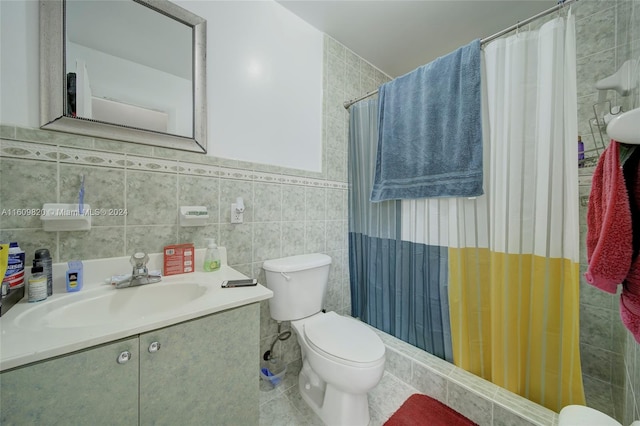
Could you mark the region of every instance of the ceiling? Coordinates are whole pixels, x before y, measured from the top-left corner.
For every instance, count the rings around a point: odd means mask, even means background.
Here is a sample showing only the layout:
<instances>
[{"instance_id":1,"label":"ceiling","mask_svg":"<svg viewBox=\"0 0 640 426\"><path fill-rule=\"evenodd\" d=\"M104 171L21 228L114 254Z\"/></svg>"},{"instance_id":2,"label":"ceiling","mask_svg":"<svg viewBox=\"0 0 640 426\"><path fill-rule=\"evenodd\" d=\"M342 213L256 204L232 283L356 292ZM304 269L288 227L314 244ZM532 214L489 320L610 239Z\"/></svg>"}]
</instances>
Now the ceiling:
<instances>
[{"instance_id":1,"label":"ceiling","mask_svg":"<svg viewBox=\"0 0 640 426\"><path fill-rule=\"evenodd\" d=\"M557 0L379 0L375 1L365 0L275 0L314 27L335 39L391 77L397 77L452 51L477 38L487 37L556 5Z\"/></svg>"}]
</instances>

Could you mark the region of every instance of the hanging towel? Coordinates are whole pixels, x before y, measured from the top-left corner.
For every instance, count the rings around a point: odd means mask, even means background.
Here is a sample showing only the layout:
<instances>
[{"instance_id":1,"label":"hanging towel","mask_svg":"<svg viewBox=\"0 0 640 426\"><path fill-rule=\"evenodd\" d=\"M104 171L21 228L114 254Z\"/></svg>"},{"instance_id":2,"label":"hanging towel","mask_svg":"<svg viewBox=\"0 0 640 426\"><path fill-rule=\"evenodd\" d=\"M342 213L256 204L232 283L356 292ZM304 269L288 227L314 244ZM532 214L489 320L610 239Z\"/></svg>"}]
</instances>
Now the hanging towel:
<instances>
[{"instance_id":1,"label":"hanging towel","mask_svg":"<svg viewBox=\"0 0 640 426\"><path fill-rule=\"evenodd\" d=\"M636 341L640 344L640 262L637 257L632 266L631 270L624 283L622 292L620 298L620 314L622 321L625 326L633 335Z\"/></svg>"},{"instance_id":2,"label":"hanging towel","mask_svg":"<svg viewBox=\"0 0 640 426\"><path fill-rule=\"evenodd\" d=\"M628 195L619 159L619 147L617 142L612 140L607 148L600 157L594 172L587 213L587 223L588 227L586 241L588 267L585 277L588 283L604 291L615 294L618 285L622 283L629 272L631 264L633 251L632 242L632 221Z\"/></svg>"},{"instance_id":3,"label":"hanging towel","mask_svg":"<svg viewBox=\"0 0 640 426\"><path fill-rule=\"evenodd\" d=\"M373 202L395 199L410 199L432 197L468 197L482 195L482 144L480 40L476 40L451 53L381 86L379 90L379 137L374 182L371 197Z\"/></svg>"},{"instance_id":4,"label":"hanging towel","mask_svg":"<svg viewBox=\"0 0 640 426\"><path fill-rule=\"evenodd\" d=\"M630 330L637 342L640 343L640 227L640 150L635 150L636 146L626 147L624 145L619 148L629 148L632 152L626 158L621 154L621 162L624 163L622 167L629 200L632 224L632 243L633 250L631 267L623 283L623 287L620 298L620 313L623 324Z\"/></svg>"}]
</instances>

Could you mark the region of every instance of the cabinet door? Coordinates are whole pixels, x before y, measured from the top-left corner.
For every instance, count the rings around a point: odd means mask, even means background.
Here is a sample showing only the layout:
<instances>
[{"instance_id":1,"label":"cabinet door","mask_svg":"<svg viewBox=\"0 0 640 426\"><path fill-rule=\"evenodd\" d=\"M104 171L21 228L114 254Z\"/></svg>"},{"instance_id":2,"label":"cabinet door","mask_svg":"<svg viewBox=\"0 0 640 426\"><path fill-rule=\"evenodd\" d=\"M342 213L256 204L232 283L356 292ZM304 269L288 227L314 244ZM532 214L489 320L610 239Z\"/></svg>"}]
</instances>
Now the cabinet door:
<instances>
[{"instance_id":1,"label":"cabinet door","mask_svg":"<svg viewBox=\"0 0 640 426\"><path fill-rule=\"evenodd\" d=\"M78 352L9 371L0 374L0 424L4 425L47 424L76 425L136 425L138 421L138 341L137 337ZM118 356L125 351L129 351L132 356L128 361L118 364Z\"/></svg>"},{"instance_id":2,"label":"cabinet door","mask_svg":"<svg viewBox=\"0 0 640 426\"><path fill-rule=\"evenodd\" d=\"M257 425L259 420L259 305L256 303L140 335L140 424L182 425ZM150 347L155 342L161 346Z\"/></svg>"}]
</instances>

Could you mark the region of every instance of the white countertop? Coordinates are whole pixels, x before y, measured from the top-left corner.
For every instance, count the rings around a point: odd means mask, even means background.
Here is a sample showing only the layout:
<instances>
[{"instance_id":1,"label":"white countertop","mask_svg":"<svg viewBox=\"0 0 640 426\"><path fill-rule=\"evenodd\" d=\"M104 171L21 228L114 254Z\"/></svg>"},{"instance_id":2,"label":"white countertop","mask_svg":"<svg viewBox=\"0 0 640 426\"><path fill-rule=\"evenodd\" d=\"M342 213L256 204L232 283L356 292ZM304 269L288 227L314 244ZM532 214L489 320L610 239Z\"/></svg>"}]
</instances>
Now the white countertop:
<instances>
[{"instance_id":1,"label":"white countertop","mask_svg":"<svg viewBox=\"0 0 640 426\"><path fill-rule=\"evenodd\" d=\"M161 282L143 286L178 286L182 284L195 283L205 287L204 294L190 302L169 311L149 314L149 306L144 307L147 314L123 321L114 316L113 320L96 325L83 325L82 318L78 318L76 324L72 324L68 327L26 326L23 320L27 315L33 318L51 312L51 308L73 303L81 300L104 296L106 292L118 292L119 300L127 296L128 292L142 287L116 289L110 285L102 283L87 286L77 293L56 292L45 301L28 304L26 293L24 298L0 318L0 371L117 340L229 309L261 301L273 297L272 291L259 284L255 286L235 288L221 288L222 280L247 278L246 276L223 263L220 270L213 272L197 272L163 277Z\"/></svg>"}]
</instances>

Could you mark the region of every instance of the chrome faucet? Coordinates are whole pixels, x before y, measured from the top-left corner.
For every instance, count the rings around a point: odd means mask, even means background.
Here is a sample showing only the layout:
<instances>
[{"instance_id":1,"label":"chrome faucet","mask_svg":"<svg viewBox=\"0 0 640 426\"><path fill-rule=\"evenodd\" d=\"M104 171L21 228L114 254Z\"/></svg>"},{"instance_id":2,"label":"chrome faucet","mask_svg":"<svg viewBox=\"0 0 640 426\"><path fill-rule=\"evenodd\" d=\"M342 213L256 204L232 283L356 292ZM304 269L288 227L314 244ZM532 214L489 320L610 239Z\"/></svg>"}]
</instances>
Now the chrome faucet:
<instances>
[{"instance_id":1,"label":"chrome faucet","mask_svg":"<svg viewBox=\"0 0 640 426\"><path fill-rule=\"evenodd\" d=\"M131 276L115 284L116 289L131 287L154 283L161 281L162 277L159 275L155 275L149 274L147 266L149 259L148 255L143 252L136 252L131 256L130 261L133 267L133 270Z\"/></svg>"}]
</instances>

